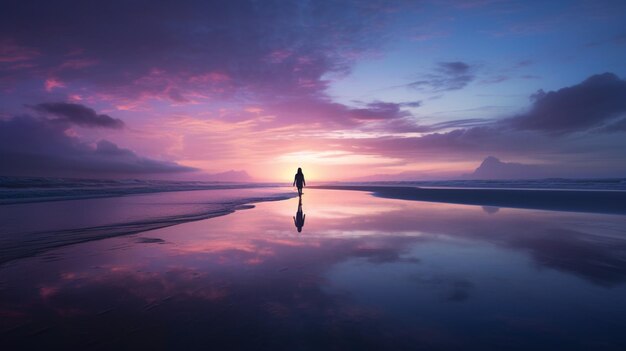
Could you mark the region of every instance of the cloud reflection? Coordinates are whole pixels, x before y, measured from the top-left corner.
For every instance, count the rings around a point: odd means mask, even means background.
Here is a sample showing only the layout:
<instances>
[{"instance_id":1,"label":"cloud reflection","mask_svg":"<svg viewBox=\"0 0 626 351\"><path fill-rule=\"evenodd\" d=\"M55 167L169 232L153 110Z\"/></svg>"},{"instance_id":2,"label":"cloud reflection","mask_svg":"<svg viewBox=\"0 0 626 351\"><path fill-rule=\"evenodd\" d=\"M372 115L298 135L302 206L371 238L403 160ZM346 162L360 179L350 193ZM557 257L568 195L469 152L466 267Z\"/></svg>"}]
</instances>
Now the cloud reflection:
<instances>
[{"instance_id":1,"label":"cloud reflection","mask_svg":"<svg viewBox=\"0 0 626 351\"><path fill-rule=\"evenodd\" d=\"M17 261L0 269L0 312L10 345L24 340L28 335L46 329L47 338L30 338L30 346L95 344L107 346L137 342L163 331L179 346L192 346L190 342L209 342L218 348L248 348L262 344L276 349L353 347L410 349L417 344L450 350L469 342L484 346L493 344L486 333L501 333L529 348L540 344L537 324L522 323L524 318L556 318L555 324L567 317L555 312L574 300L601 321L607 308L598 296L605 293L609 302L622 292L626 276L625 245L621 235L626 219L616 216L507 209L484 211L481 207L427 203L375 198L366 193L310 189L307 193L307 235L293 235L293 205L303 206L295 200L259 204L257 208L222 217L152 231L144 236L112 239L67 247L49 255ZM578 324L566 326L567 332L587 337L603 325L581 332ZM80 324L90 328L89 336L65 340ZM340 210L342 216L323 216L331 208ZM558 333L547 333L549 340L563 341ZM522 303L524 312L506 307ZM596 295L586 294L592 288Z\"/></svg>"}]
</instances>

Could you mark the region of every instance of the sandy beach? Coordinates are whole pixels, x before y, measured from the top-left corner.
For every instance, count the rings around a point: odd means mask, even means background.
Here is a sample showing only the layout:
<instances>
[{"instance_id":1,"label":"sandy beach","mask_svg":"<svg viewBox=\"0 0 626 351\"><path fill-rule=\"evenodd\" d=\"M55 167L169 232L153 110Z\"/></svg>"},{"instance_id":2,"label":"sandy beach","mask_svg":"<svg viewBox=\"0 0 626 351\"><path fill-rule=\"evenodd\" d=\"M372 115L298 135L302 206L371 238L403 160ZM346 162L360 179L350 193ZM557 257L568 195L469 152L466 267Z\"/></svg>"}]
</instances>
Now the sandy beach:
<instances>
[{"instance_id":1,"label":"sandy beach","mask_svg":"<svg viewBox=\"0 0 626 351\"><path fill-rule=\"evenodd\" d=\"M481 349L522 349L551 350L556 347L574 350L596 349L621 350L626 341L622 332L626 326L626 217L619 215L518 209L390 199L361 191L306 189L299 208L297 198L258 203L218 217L184 223L153 230L47 249L35 256L12 260L0 265L0 340L9 349L49 347L103 349L147 348L312 350L319 349L416 349L459 350L470 344ZM293 223L300 208L305 218L301 233Z\"/></svg>"}]
</instances>

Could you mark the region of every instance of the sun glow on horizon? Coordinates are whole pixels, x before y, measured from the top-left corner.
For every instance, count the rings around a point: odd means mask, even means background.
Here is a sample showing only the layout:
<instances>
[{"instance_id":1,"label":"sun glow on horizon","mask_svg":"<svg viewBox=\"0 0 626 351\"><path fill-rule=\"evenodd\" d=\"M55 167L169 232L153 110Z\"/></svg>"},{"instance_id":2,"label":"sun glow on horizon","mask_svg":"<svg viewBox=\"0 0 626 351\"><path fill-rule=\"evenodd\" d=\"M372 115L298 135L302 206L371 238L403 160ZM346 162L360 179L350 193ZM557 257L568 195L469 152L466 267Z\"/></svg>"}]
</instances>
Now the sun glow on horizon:
<instances>
[{"instance_id":1,"label":"sun glow on horizon","mask_svg":"<svg viewBox=\"0 0 626 351\"><path fill-rule=\"evenodd\" d=\"M43 1L34 6L17 1L2 11L4 29L0 44L0 152L3 156L0 175L202 180L220 177L272 181L288 180L299 165L311 180L393 179L451 179L472 173L489 155L503 160L494 167L526 171L509 173L496 169L488 170L487 177L622 177L626 172L626 118L626 58L623 46L626 1L555 1L544 7L532 2L480 1L401 2L394 5L378 1L339 3L319 1L272 4L243 0L232 6L219 2L161 3L148 9L140 4L126 4L122 12L108 2L86 7L67 8ZM151 14L139 25L131 13L146 14ZM105 30L115 23L116 30ZM52 31L55 36L40 36Z\"/></svg>"}]
</instances>

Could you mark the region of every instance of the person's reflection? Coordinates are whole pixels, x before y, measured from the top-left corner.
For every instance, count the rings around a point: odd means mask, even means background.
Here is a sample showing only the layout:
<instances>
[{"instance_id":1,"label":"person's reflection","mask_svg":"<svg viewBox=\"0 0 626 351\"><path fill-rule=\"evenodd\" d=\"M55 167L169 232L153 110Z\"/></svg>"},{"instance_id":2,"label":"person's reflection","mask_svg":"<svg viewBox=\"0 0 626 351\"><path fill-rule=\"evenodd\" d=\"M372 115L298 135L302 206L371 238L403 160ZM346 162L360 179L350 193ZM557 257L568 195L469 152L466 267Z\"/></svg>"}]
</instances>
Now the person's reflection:
<instances>
[{"instance_id":1,"label":"person's reflection","mask_svg":"<svg viewBox=\"0 0 626 351\"><path fill-rule=\"evenodd\" d=\"M296 216L293 217L294 223L296 227L298 232L301 232L304 225L305 219L305 214L303 213L302 204L302 198L303 197L299 196L299 201Z\"/></svg>"}]
</instances>

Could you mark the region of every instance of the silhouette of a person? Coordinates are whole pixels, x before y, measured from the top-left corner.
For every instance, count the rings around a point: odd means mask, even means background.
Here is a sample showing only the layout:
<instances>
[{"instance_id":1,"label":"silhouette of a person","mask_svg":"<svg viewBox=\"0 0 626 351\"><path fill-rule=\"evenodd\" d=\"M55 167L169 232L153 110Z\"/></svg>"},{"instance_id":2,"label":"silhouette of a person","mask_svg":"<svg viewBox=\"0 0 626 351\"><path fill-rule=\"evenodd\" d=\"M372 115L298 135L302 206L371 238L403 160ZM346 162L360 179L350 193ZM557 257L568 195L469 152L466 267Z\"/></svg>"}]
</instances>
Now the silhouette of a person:
<instances>
[{"instance_id":1,"label":"silhouette of a person","mask_svg":"<svg viewBox=\"0 0 626 351\"><path fill-rule=\"evenodd\" d=\"M301 168L298 168L297 172L295 175L294 179L293 186L297 186L299 196L303 195L302 194L302 188L307 185L306 184L305 180L304 175Z\"/></svg>"},{"instance_id":2,"label":"silhouette of a person","mask_svg":"<svg viewBox=\"0 0 626 351\"><path fill-rule=\"evenodd\" d=\"M298 209L296 213L296 216L293 217L294 223L296 227L298 232L301 232L304 225L306 215L303 213L302 206L302 199L303 198L299 197Z\"/></svg>"}]
</instances>

